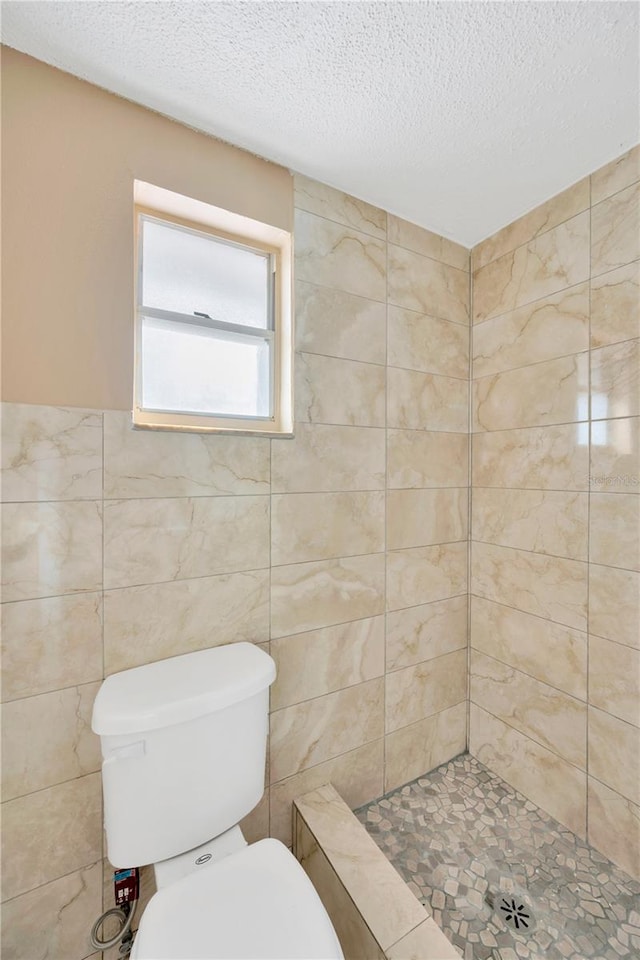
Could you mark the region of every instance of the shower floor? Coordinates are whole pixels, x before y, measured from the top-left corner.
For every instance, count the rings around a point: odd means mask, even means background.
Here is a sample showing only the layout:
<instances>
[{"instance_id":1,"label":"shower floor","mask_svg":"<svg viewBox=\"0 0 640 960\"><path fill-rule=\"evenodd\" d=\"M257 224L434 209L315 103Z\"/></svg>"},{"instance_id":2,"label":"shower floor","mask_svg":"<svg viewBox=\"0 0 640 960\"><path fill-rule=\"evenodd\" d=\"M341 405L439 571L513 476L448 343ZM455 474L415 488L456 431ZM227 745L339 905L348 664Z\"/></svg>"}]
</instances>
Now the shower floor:
<instances>
[{"instance_id":1,"label":"shower floor","mask_svg":"<svg viewBox=\"0 0 640 960\"><path fill-rule=\"evenodd\" d=\"M640 887L628 875L466 753L417 780L356 811L356 815L419 899L431 910L433 917L466 960L557 960L616 960L640 957Z\"/></svg>"}]
</instances>

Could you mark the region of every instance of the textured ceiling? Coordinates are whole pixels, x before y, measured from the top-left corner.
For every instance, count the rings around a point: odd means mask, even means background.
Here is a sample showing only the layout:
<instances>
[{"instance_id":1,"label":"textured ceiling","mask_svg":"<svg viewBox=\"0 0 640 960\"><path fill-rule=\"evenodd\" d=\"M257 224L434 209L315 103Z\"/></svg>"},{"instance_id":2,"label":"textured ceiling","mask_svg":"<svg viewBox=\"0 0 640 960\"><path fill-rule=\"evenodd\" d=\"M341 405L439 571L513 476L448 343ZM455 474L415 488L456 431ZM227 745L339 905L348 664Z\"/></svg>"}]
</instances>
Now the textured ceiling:
<instances>
[{"instance_id":1,"label":"textured ceiling","mask_svg":"<svg viewBox=\"0 0 640 960\"><path fill-rule=\"evenodd\" d=\"M639 4L635 2L309 2L67 2L3 2L2 37L7 44L130 99L360 197L470 246L629 148L640 139L638 77Z\"/></svg>"}]
</instances>

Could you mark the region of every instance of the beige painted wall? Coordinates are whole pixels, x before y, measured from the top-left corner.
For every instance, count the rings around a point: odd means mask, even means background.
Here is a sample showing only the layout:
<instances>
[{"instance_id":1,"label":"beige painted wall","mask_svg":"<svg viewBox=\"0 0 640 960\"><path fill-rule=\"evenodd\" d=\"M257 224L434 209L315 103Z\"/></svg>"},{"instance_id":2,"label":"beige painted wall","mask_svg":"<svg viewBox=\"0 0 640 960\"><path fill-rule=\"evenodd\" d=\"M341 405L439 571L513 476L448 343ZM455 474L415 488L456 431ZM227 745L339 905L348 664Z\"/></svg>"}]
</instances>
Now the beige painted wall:
<instances>
[{"instance_id":1,"label":"beige painted wall","mask_svg":"<svg viewBox=\"0 0 640 960\"><path fill-rule=\"evenodd\" d=\"M132 406L133 280L133 181L137 178L285 229L292 229L293 191L290 172L115 96L4 46L2 52L3 367L2 398L11 401L127 410Z\"/></svg>"}]
</instances>

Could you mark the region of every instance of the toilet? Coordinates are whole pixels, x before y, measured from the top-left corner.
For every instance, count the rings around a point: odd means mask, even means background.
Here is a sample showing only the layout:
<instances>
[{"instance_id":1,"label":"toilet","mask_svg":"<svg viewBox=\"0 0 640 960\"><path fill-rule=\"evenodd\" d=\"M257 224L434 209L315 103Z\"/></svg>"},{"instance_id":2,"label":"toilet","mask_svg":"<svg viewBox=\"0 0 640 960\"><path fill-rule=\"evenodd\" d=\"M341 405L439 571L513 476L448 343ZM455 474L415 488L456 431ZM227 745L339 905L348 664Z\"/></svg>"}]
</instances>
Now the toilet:
<instances>
[{"instance_id":1,"label":"toilet","mask_svg":"<svg viewBox=\"0 0 640 960\"><path fill-rule=\"evenodd\" d=\"M92 727L101 740L105 824L108 860L117 868L153 864L157 887L140 920L130 957L141 960L342 960L343 954L333 926L311 882L291 852L278 840L266 839L247 845L238 823L257 805L264 792L269 688L275 677L274 660L251 643L239 642L168 659L112 675L104 681L94 704Z\"/></svg>"}]
</instances>

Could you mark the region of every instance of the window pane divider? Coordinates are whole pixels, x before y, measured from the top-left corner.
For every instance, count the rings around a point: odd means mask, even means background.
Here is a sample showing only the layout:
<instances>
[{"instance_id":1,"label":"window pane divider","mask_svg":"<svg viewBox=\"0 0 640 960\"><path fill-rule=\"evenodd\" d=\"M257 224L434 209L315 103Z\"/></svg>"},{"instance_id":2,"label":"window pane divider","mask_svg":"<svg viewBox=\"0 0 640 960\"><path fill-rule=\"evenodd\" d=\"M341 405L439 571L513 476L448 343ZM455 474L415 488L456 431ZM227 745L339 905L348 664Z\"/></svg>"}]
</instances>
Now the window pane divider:
<instances>
[{"instance_id":1,"label":"window pane divider","mask_svg":"<svg viewBox=\"0 0 640 960\"><path fill-rule=\"evenodd\" d=\"M275 334L272 329L231 323L201 316L184 314L157 308L147 307L140 305L138 309L141 316L157 319L177 322L192 326L199 326L222 332L252 339L258 338L272 342Z\"/></svg>"}]
</instances>

